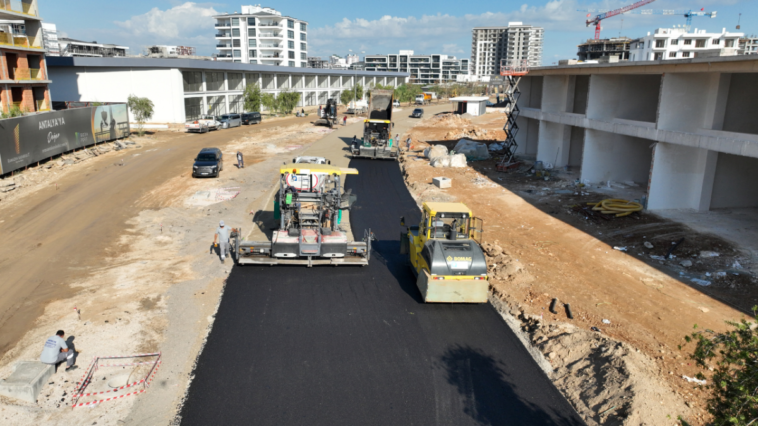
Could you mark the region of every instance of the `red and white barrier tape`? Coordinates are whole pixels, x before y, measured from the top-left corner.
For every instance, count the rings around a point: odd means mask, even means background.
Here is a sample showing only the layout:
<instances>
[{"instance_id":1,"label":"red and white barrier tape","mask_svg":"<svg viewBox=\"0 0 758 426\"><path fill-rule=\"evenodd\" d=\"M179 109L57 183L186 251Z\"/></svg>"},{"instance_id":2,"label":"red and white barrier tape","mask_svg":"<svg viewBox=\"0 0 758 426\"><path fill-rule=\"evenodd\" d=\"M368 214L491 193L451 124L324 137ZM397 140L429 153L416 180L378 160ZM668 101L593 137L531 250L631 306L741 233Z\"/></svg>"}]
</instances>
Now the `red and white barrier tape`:
<instances>
[{"instance_id":1,"label":"red and white barrier tape","mask_svg":"<svg viewBox=\"0 0 758 426\"><path fill-rule=\"evenodd\" d=\"M97 395L113 392L117 392L126 388L128 388L145 382L145 379L141 379L143 380L136 381L130 384L125 385L121 387L109 390L98 392L83 394L72 395L72 399L81 397Z\"/></svg>"},{"instance_id":2,"label":"red and white barrier tape","mask_svg":"<svg viewBox=\"0 0 758 426\"><path fill-rule=\"evenodd\" d=\"M155 362L141 362L139 363L119 364L100 364L99 367L114 367L133 366L140 365L155 364Z\"/></svg>"},{"instance_id":3,"label":"red and white barrier tape","mask_svg":"<svg viewBox=\"0 0 758 426\"><path fill-rule=\"evenodd\" d=\"M81 385L77 388L77 392L71 396L72 405L72 409L76 407L92 406L100 403L125 397L145 392L156 375L161 363L161 353L141 354L126 356L94 357L92 362L82 378ZM84 394L83 392L86 387L92 380L92 375L99 367L118 366L141 365L144 364L153 364L153 367L145 378L127 385L114 389L100 392L96 392ZM80 397L97 395L119 391L140 384L145 384L142 390L132 392L122 395L85 403L76 403ZM118 358L122 359L140 357L145 357L148 356L158 356L154 362L148 362L118 365L107 365L109 364L98 365L99 359L113 359Z\"/></svg>"},{"instance_id":4,"label":"red and white barrier tape","mask_svg":"<svg viewBox=\"0 0 758 426\"><path fill-rule=\"evenodd\" d=\"M134 395L145 392L146 390L144 389L122 395L108 398L100 400L72 405L72 408L79 407L90 406L98 404L104 402L117 399L123 398L127 396Z\"/></svg>"}]
</instances>

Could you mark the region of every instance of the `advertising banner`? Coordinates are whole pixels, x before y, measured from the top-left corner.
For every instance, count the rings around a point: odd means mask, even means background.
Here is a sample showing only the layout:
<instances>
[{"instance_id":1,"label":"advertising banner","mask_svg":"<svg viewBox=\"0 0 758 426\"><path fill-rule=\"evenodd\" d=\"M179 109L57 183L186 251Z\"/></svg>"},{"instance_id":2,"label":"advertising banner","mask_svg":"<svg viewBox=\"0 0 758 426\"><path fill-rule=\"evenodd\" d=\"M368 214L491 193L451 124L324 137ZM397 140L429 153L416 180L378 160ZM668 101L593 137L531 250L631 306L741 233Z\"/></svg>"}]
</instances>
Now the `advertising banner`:
<instances>
[{"instance_id":1,"label":"advertising banner","mask_svg":"<svg viewBox=\"0 0 758 426\"><path fill-rule=\"evenodd\" d=\"M23 168L30 164L76 149L80 149L93 144L129 136L128 110L125 103L65 110L0 120L0 175Z\"/></svg>"}]
</instances>

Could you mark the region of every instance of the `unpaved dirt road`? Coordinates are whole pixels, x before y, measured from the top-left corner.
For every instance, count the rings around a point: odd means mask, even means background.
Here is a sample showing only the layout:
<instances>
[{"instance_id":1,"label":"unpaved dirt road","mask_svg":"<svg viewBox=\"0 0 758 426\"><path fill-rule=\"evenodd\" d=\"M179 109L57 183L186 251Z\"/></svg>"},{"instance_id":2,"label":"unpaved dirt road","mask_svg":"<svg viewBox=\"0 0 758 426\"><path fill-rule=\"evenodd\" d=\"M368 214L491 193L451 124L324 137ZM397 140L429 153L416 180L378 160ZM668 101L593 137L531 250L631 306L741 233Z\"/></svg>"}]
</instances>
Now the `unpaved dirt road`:
<instances>
[{"instance_id":1,"label":"unpaved dirt road","mask_svg":"<svg viewBox=\"0 0 758 426\"><path fill-rule=\"evenodd\" d=\"M243 127L198 135L177 135L159 146L126 150L105 158L97 158L81 164L78 172L69 174L53 185L7 205L0 205L0 233L3 237L3 245L0 249L0 320L0 358L31 327L48 302L71 295L71 290L67 284L85 277L100 267L104 257L117 257L119 253L107 250L111 248L127 251L129 247L124 247L117 244L125 229L125 222L144 209L157 208L160 201L154 200L155 206L138 203L145 193L184 171L189 171L194 157L199 149L225 143L250 131L251 127ZM258 130L313 121L312 116L265 122L251 128ZM232 167L233 159L227 159L227 167Z\"/></svg>"}]
</instances>

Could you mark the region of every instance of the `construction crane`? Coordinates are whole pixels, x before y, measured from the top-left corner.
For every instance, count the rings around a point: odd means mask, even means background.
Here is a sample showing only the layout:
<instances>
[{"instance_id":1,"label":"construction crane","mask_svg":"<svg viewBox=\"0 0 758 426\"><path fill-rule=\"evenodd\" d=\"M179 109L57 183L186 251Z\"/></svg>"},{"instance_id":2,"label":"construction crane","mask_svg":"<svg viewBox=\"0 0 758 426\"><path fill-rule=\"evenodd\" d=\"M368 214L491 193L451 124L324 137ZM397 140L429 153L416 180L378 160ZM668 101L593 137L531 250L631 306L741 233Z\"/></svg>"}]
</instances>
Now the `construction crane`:
<instances>
[{"instance_id":1,"label":"construction crane","mask_svg":"<svg viewBox=\"0 0 758 426\"><path fill-rule=\"evenodd\" d=\"M699 10L673 10L649 9L629 12L634 14L653 15L680 15L686 18L686 24L685 26L686 32L690 32L693 17L697 16L715 18L717 17L717 11L709 12L705 12L703 8Z\"/></svg>"},{"instance_id":2,"label":"construction crane","mask_svg":"<svg viewBox=\"0 0 758 426\"><path fill-rule=\"evenodd\" d=\"M625 13L643 6L647 4L651 3L656 0L641 0L629 5L624 7L599 14L593 18L586 21L586 26L588 27L594 24L595 26L595 40L600 40L601 21L608 18Z\"/></svg>"}]
</instances>

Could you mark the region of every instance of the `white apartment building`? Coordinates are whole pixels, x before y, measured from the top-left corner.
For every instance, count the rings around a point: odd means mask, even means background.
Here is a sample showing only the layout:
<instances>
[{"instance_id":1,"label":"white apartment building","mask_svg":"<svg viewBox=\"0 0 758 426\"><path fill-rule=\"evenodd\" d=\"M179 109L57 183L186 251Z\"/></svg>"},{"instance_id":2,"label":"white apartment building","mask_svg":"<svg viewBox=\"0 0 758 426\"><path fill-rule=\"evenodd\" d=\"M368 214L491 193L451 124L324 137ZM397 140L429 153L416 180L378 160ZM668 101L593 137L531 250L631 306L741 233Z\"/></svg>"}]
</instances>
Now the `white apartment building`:
<instances>
[{"instance_id":1,"label":"white apartment building","mask_svg":"<svg viewBox=\"0 0 758 426\"><path fill-rule=\"evenodd\" d=\"M543 28L525 25L521 22L509 22L508 27L475 27L472 31L472 52L471 61L473 74L479 76L486 76L499 74L501 61L505 59L509 61L526 61L530 67L541 66L544 32Z\"/></svg>"},{"instance_id":2,"label":"white apartment building","mask_svg":"<svg viewBox=\"0 0 758 426\"><path fill-rule=\"evenodd\" d=\"M57 28L56 24L43 22L42 24L43 42L46 51L46 55L53 56L60 56L60 48L58 39Z\"/></svg>"},{"instance_id":3,"label":"white apartment building","mask_svg":"<svg viewBox=\"0 0 758 426\"><path fill-rule=\"evenodd\" d=\"M214 15L218 55L218 60L241 63L296 67L307 67L307 22L286 16L271 8L256 5L252 6L241 6L241 13Z\"/></svg>"},{"instance_id":4,"label":"white apartment building","mask_svg":"<svg viewBox=\"0 0 758 426\"><path fill-rule=\"evenodd\" d=\"M723 29L721 33L708 33L704 30L695 29L692 33L686 32L686 28L658 28L654 33L633 41L630 48L630 61L672 60L679 59L695 58L699 56L730 56L738 54L739 42L744 33L731 33Z\"/></svg>"},{"instance_id":5,"label":"white apartment building","mask_svg":"<svg viewBox=\"0 0 758 426\"><path fill-rule=\"evenodd\" d=\"M452 82L456 82L458 75L469 75L469 59L458 59L454 56L441 54L421 55L415 55L413 50L400 50L399 54L379 55L366 55L364 70L370 71L410 73L410 82L423 85Z\"/></svg>"},{"instance_id":6,"label":"white apartment building","mask_svg":"<svg viewBox=\"0 0 758 426\"><path fill-rule=\"evenodd\" d=\"M743 54L758 54L758 37L752 36L753 35L740 39L739 45L740 53Z\"/></svg>"}]
</instances>

